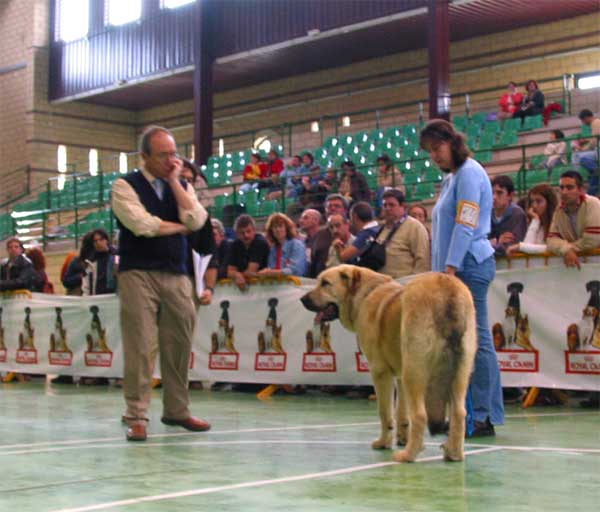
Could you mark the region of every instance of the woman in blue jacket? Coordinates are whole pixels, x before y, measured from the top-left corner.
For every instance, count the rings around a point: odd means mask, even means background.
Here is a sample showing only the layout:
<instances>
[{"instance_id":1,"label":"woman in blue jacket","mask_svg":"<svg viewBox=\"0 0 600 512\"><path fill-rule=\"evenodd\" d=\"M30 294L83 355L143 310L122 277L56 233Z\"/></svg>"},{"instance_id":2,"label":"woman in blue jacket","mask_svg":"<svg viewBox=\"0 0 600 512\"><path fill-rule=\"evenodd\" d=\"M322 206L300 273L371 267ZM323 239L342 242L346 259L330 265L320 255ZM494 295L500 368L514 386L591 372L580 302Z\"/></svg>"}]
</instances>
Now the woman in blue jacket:
<instances>
[{"instance_id":1,"label":"woman in blue jacket","mask_svg":"<svg viewBox=\"0 0 600 512\"><path fill-rule=\"evenodd\" d=\"M271 246L268 261L268 267L258 272L259 275L272 277L293 275L301 277L305 275L306 271L306 251L305 244L297 238L297 230L295 225L291 219L284 214L280 213L274 213L268 219L266 225L266 236Z\"/></svg>"},{"instance_id":2,"label":"woman in blue jacket","mask_svg":"<svg viewBox=\"0 0 600 512\"><path fill-rule=\"evenodd\" d=\"M474 426L470 433L471 437L491 436L495 435L494 425L504 424L504 413L500 373L489 325L487 302L487 295L490 283L494 279L496 267L493 248L487 238L491 226L492 190L489 177L481 165L473 159L462 134L458 133L449 122L435 118L422 130L420 138L421 147L430 154L431 159L447 174L443 182L441 192L433 211L432 224L432 270L455 275L462 280L472 293L476 310L478 345L474 369L469 390L472 402Z\"/></svg>"}]
</instances>

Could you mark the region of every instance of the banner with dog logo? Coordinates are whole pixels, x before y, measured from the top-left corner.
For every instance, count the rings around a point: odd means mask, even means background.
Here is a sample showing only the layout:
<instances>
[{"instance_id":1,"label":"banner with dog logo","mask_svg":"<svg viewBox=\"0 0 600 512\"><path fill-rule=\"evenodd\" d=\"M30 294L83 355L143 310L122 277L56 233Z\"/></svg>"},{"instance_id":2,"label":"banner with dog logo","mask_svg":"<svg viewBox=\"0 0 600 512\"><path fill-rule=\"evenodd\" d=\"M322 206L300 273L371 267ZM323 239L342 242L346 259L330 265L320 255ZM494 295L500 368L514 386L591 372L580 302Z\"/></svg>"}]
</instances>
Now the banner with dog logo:
<instances>
[{"instance_id":1,"label":"banner with dog logo","mask_svg":"<svg viewBox=\"0 0 600 512\"><path fill-rule=\"evenodd\" d=\"M360 350L355 335L345 330L338 321L326 322L303 307L299 298L314 286L314 280L283 280L267 279L242 293L232 283L218 286L211 305L199 309L190 362L190 380L287 384L350 385L371 384L367 360ZM499 268L489 293L489 319L505 386L529 386L571 389L600 390L600 272L600 263L583 264L581 271L564 268L560 259L552 259L552 266L545 265L506 269ZM120 331L118 298L113 295L86 297L57 296L40 294L20 295L3 294L0 300L0 371L88 376L121 377L123 366Z\"/></svg>"}]
</instances>

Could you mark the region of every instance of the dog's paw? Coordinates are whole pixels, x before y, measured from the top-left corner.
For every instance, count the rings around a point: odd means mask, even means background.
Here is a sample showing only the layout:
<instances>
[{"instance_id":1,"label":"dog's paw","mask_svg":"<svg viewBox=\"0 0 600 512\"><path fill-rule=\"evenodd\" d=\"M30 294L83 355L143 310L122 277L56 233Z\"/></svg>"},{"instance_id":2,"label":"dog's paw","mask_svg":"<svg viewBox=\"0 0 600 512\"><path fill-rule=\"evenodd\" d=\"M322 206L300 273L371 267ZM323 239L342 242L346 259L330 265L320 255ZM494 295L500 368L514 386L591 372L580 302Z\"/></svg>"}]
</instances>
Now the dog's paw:
<instances>
[{"instance_id":1,"label":"dog's paw","mask_svg":"<svg viewBox=\"0 0 600 512\"><path fill-rule=\"evenodd\" d=\"M391 447L391 440L386 438L379 438L375 440L371 443L372 450L373 449L377 450L390 449Z\"/></svg>"},{"instance_id":2,"label":"dog's paw","mask_svg":"<svg viewBox=\"0 0 600 512\"><path fill-rule=\"evenodd\" d=\"M414 461L416 457L411 455L408 451L409 450L398 450L393 453L393 460L400 463L413 462L415 462Z\"/></svg>"},{"instance_id":3,"label":"dog's paw","mask_svg":"<svg viewBox=\"0 0 600 512\"><path fill-rule=\"evenodd\" d=\"M408 426L399 426L397 430L396 436L396 440L397 446L406 446L408 438Z\"/></svg>"},{"instance_id":4,"label":"dog's paw","mask_svg":"<svg viewBox=\"0 0 600 512\"><path fill-rule=\"evenodd\" d=\"M462 449L453 448L449 447L447 443L445 443L441 445L444 453L444 460L451 462L458 462L464 460L464 453Z\"/></svg>"}]
</instances>

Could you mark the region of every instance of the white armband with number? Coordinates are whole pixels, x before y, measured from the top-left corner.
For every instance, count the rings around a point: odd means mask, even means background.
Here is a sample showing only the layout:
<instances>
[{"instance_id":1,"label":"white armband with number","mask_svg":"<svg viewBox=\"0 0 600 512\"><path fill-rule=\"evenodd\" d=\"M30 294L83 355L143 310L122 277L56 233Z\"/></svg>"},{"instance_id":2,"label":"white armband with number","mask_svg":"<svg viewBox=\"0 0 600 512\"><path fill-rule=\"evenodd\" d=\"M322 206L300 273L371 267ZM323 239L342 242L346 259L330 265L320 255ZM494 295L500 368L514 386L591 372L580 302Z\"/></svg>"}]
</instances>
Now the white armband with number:
<instances>
[{"instance_id":1,"label":"white armband with number","mask_svg":"<svg viewBox=\"0 0 600 512\"><path fill-rule=\"evenodd\" d=\"M458 205L457 210L456 223L465 225L472 228L476 228L479 220L480 208L478 204L470 201L461 200Z\"/></svg>"}]
</instances>

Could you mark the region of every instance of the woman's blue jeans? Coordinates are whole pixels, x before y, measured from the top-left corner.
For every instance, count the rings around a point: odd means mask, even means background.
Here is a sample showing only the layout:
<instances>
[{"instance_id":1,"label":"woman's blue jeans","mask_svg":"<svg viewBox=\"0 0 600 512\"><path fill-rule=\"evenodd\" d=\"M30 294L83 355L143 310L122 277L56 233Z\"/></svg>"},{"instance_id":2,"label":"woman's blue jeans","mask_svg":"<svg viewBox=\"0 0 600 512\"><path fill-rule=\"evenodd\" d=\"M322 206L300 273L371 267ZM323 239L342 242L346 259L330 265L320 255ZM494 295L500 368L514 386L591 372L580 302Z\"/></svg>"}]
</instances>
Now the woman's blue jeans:
<instances>
[{"instance_id":1,"label":"woman's blue jeans","mask_svg":"<svg viewBox=\"0 0 600 512\"><path fill-rule=\"evenodd\" d=\"M468 253L463 263L463 268L456 274L467 286L471 292L475 303L478 341L478 349L476 355L474 369L469 389L473 407L473 420L483 423L488 417L493 425L499 425L504 423L504 413L503 398L499 367L489 325L487 299L488 289L495 276L496 267L494 255L479 264L472 255Z\"/></svg>"}]
</instances>

